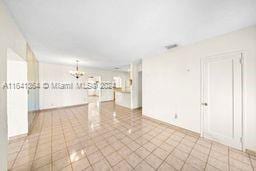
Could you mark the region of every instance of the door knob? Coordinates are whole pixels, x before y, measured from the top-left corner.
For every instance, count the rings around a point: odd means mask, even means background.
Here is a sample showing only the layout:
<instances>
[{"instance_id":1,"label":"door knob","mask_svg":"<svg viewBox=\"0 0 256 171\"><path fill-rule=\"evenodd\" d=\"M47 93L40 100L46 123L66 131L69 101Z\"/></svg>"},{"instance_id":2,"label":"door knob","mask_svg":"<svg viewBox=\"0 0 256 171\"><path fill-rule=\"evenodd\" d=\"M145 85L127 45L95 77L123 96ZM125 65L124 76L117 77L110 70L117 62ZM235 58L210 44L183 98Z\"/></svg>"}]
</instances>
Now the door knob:
<instances>
[{"instance_id":1,"label":"door knob","mask_svg":"<svg viewBox=\"0 0 256 171\"><path fill-rule=\"evenodd\" d=\"M208 106L208 104L206 103L201 103L201 105Z\"/></svg>"}]
</instances>

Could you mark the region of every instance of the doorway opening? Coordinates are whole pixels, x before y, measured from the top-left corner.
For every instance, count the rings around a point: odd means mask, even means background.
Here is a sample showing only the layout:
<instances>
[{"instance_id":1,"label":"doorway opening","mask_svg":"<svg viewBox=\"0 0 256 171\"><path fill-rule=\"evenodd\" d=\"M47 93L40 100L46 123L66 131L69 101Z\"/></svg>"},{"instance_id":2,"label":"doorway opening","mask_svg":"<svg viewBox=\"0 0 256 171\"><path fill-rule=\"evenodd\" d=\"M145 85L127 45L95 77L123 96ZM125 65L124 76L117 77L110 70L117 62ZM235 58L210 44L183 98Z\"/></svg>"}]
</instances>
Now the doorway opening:
<instances>
[{"instance_id":1,"label":"doorway opening","mask_svg":"<svg viewBox=\"0 0 256 171\"><path fill-rule=\"evenodd\" d=\"M101 76L92 76L90 77L89 77L87 81L88 85L88 89L87 93L88 97L88 102L93 102L100 101L101 99L101 86L100 88L101 82Z\"/></svg>"}]
</instances>

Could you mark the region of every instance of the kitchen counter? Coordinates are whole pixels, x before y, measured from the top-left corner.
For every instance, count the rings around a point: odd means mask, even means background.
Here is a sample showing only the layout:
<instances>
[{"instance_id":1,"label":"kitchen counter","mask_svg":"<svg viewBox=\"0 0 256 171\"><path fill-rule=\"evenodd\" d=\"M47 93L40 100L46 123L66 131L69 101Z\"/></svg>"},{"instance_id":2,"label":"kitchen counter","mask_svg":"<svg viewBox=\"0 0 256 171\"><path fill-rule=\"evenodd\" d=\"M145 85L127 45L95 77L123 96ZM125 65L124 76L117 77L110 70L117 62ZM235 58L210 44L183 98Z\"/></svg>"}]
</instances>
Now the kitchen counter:
<instances>
[{"instance_id":1,"label":"kitchen counter","mask_svg":"<svg viewBox=\"0 0 256 171\"><path fill-rule=\"evenodd\" d=\"M116 89L115 94L115 102L116 104L124 107L131 108L131 95L130 91L119 90L117 91Z\"/></svg>"}]
</instances>

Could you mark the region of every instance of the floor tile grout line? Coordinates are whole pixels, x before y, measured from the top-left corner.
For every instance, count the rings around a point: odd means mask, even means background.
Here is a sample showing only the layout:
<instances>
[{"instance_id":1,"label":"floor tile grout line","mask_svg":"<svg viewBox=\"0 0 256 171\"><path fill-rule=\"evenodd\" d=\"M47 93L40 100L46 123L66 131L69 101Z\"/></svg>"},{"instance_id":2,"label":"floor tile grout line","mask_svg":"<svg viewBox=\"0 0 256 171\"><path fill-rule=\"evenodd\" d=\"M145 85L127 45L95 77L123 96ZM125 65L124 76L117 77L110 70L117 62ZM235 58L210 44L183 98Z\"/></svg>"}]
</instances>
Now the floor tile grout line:
<instances>
[{"instance_id":1,"label":"floor tile grout line","mask_svg":"<svg viewBox=\"0 0 256 171\"><path fill-rule=\"evenodd\" d=\"M13 168L17 158L18 158L18 156L22 150L26 141L28 140L29 136L28 134L24 139L20 148L20 149L17 154L15 158L15 161L13 163L11 168L9 169L12 169ZM34 120L35 123L38 122L37 119L37 117L35 121ZM21 167L23 165L22 163ZM18 165L18 167L19 167L19 166Z\"/></svg>"},{"instance_id":2,"label":"floor tile grout line","mask_svg":"<svg viewBox=\"0 0 256 171\"><path fill-rule=\"evenodd\" d=\"M28 135L23 142L22 147L21 146L20 150L17 155L14 163L13 162L13 166L11 170L12 170L16 161L18 157L18 156L22 150L25 143L28 139ZM33 157L32 162L33 163L36 153L37 148L37 144L36 147L35 152ZM16 167L20 167L28 163L25 163L19 166ZM38 141L39 137L38 136L37 143L38 143L39 139ZM42 128L41 126L40 130ZM39 136L40 136L40 135L39 134ZM31 166L32 168L32 165Z\"/></svg>"},{"instance_id":3,"label":"floor tile grout line","mask_svg":"<svg viewBox=\"0 0 256 171\"><path fill-rule=\"evenodd\" d=\"M75 114L74 113L72 109L71 111L73 115L76 119L81 126L82 124L81 123ZM87 159L89 163L91 168L93 168L93 165L90 161L87 154L85 154L85 156ZM76 137L80 138L81 137L77 136L76 131L74 131L73 125L72 127L73 131L76 135ZM96 147L99 151L100 153L100 151L97 147L95 143L94 143ZM78 161L82 159L83 158L79 159ZM100 161L95 162L94 164L98 162ZM86 147L82 145L82 146L86 148ZM103 154L101 155L105 157ZM71 124L72 126L72 123Z\"/></svg>"},{"instance_id":4,"label":"floor tile grout line","mask_svg":"<svg viewBox=\"0 0 256 171\"><path fill-rule=\"evenodd\" d=\"M230 171L231 167L230 169L230 149L228 147L228 170Z\"/></svg>"},{"instance_id":5,"label":"floor tile grout line","mask_svg":"<svg viewBox=\"0 0 256 171\"><path fill-rule=\"evenodd\" d=\"M111 123L111 117L108 117L109 113L104 114L102 122L104 129L106 125L107 132L100 130L96 130L95 134L88 134L84 135L80 132L75 130L80 128L84 131L87 131L80 120L81 116L80 112L76 112L76 110L72 108L71 110L74 114L63 117L62 118L58 117L59 120L62 119L60 123L62 133L65 138L64 127L70 127L73 131L69 133L74 135L78 142L82 143L81 138L85 136L89 136L89 140L93 141L93 145L95 145L97 149L102 155L107 162L109 161L105 158L115 152L118 152L121 148L126 147L130 149L133 153L137 154L136 151L140 148L144 147L143 145L150 142L157 147L147 155L150 155L159 148L162 149L160 146L164 143L166 143L166 140L170 138L172 135L169 135L166 139L162 139L155 133L166 130L167 128L171 128L176 131L172 132L173 135L175 132L186 134L172 150L172 152L167 152L169 153L165 159L160 158L155 155L157 157L162 161L158 168L161 166L172 153L182 143L186 136L193 136L185 133L181 130L171 127L167 127L158 123L154 124L151 122L147 123L145 129L147 131L142 134L127 134L126 130L131 126L134 132L133 133L139 132L143 127L138 125L142 119L136 114L135 115L126 117L123 113L120 116L120 124ZM95 142L101 138L99 137L105 134L109 134L102 139L110 146L115 150L108 155L104 155L102 150L103 148L97 146ZM47 117L43 117L43 124L40 120L41 125L41 129L40 134L37 138L36 143L36 150L34 154L33 161L35 161L36 155L42 134L42 130L45 125L46 119L48 119L47 115L44 115ZM130 148L129 144L122 142L123 138L127 138L140 146L136 149L132 147ZM122 145L122 147L117 149L112 146L111 141L112 136L117 140L113 142L120 142ZM197 137L197 141L194 143L192 148L182 167L183 168L191 154L197 143L200 138ZM149 135L146 139L146 143L138 143L137 139L144 135ZM53 140L53 116L51 113L51 144ZM210 156L212 149L212 141L211 146L208 154L206 163L205 168L206 169ZM230 171L230 146L228 149L228 166ZM131 168L135 168L148 157L145 157L134 167L131 166ZM26 140L22 142L22 145L18 153L21 153L23 147L26 141ZM69 155L68 145L66 139L65 140L65 149L68 150ZM124 160L122 160L116 164L112 166L109 164L111 168L113 168ZM249 156L250 164L253 169L252 163L251 156ZM123 159L129 164L122 155L119 156ZM50 133L47 128L45 133ZM16 160L19 154L17 154L14 160ZM53 150L51 145L51 155ZM70 164L72 170L72 161ZM82 111L78 107L78 111ZM124 127L119 125L124 124ZM107 109L106 111L112 111ZM130 122L126 122L127 119ZM159 145L157 141L160 141ZM88 157L87 153L85 156ZM82 109L85 111L87 109ZM64 111L67 112L67 110ZM109 124L111 125L107 126Z\"/></svg>"},{"instance_id":6,"label":"floor tile grout line","mask_svg":"<svg viewBox=\"0 0 256 171\"><path fill-rule=\"evenodd\" d=\"M185 152L179 149L176 148L181 144L182 144L182 142L185 138L187 136L193 137L197 139L195 140L197 141L193 142L193 148L192 146L189 154L188 152L188 155L187 160L191 154L193 150L195 145L196 145L198 140L199 140L200 137L195 137L189 134L183 132L179 130L174 130L176 131L172 133L174 134L176 132L185 134L184 135L184 136L172 150L168 155L163 162L163 163L161 163L162 165L165 161L166 163L166 159L171 155L172 155L172 152L176 149L180 151ZM183 161L185 165L186 162L187 161ZM187 146L186 144L183 145ZM174 141L176 141L175 139Z\"/></svg>"},{"instance_id":7,"label":"floor tile grout line","mask_svg":"<svg viewBox=\"0 0 256 171\"><path fill-rule=\"evenodd\" d=\"M144 161L147 163L145 160L151 153L152 155L154 150L148 154L147 157L146 157L139 162L135 167L131 166L131 167L135 169L138 165ZM135 151L134 151L129 148L126 144L123 144L133 152L131 153L135 153L137 156L138 154L136 154L136 149ZM128 136L126 137L128 137L134 142L138 144L137 142ZM155 137L158 135L154 136L151 138L151 140ZM147 143L151 141L149 140L148 140ZM139 145L142 147L143 147L143 145ZM156 125L154 128L157 127ZM148 133L150 131L149 129ZM123 159L126 160L126 158ZM141 137L144 135L140 136ZM141 158L140 155L139 157ZM129 164L128 161L127 163ZM150 166L152 167L151 164Z\"/></svg>"},{"instance_id":8,"label":"floor tile grout line","mask_svg":"<svg viewBox=\"0 0 256 171\"><path fill-rule=\"evenodd\" d=\"M44 167L50 164L48 163L44 165L39 167L39 168ZM48 156L46 155L39 157L38 161L41 157L42 158ZM44 125L45 121L44 119L44 123L41 125ZM51 111L48 112L53 113ZM40 140L39 138L38 142L39 144L39 140ZM48 115L44 116L45 117ZM51 153L52 155L52 150ZM41 131L42 133L42 130ZM51 162L50 163L51 165Z\"/></svg>"},{"instance_id":9,"label":"floor tile grout line","mask_svg":"<svg viewBox=\"0 0 256 171\"><path fill-rule=\"evenodd\" d=\"M149 151L150 153L141 161L136 165L136 167L141 163L144 161L148 164L153 168L155 168L149 164L146 160L146 158L151 155L151 154L160 159L162 162L159 166L160 168L161 164L166 160L161 159L153 153L157 148L160 148L161 149L160 145L161 146L161 145L162 144L176 132L180 132L176 130L174 130L166 139L162 141L163 142L159 145L154 144L151 140L158 136L157 134L151 137L151 139L147 141L148 142L144 144L144 145L148 143L149 142L155 145L156 146L157 146L153 151ZM162 126L161 123L155 123L158 124L151 129L146 132L148 132L153 131L151 130L158 128L156 127ZM143 147L143 145L140 146L144 148L146 147ZM137 143L136 140L135 142ZM146 150L148 150L147 148Z\"/></svg>"},{"instance_id":10,"label":"floor tile grout line","mask_svg":"<svg viewBox=\"0 0 256 171\"><path fill-rule=\"evenodd\" d=\"M52 139L53 135L53 112L51 112L51 161L50 162L51 166L51 170L53 170L53 155L52 157L53 151L53 147L52 149L53 143L53 137Z\"/></svg>"},{"instance_id":11,"label":"floor tile grout line","mask_svg":"<svg viewBox=\"0 0 256 171\"><path fill-rule=\"evenodd\" d=\"M74 113L72 109L71 110L70 108L71 112L75 118L76 118L80 125L81 125L80 120L79 122L79 118L78 120ZM89 163L89 166L87 168L90 166L92 169L92 166L88 158L87 154L85 154L85 156ZM73 130L74 134L76 134L77 139L78 137L75 131L74 130L72 123L71 122L71 126ZM84 158L82 158L76 161L76 162L82 159ZM71 166L72 164L74 162L71 162ZM70 121L70 120L69 119L69 121ZM79 141L80 143L80 140ZM73 167L73 166L72 165L72 167ZM85 167L85 169L86 169L86 168Z\"/></svg>"},{"instance_id":12,"label":"floor tile grout line","mask_svg":"<svg viewBox=\"0 0 256 171\"><path fill-rule=\"evenodd\" d=\"M111 168L112 168L121 162L123 161L120 161L115 165L112 167L112 166L109 162L105 155L101 152L101 148L100 150L95 143L94 141L94 143L95 145L98 150L102 155L104 158L108 163ZM108 144L110 146L113 148L111 145L112 144L109 144L110 143L106 140L106 141ZM112 154L115 152L118 153L115 149L113 153L109 153ZM120 155L123 160L125 160L123 157L123 156ZM93 163L95 164L99 162L98 160L97 162ZM88 161L90 162L89 159ZM127 163L130 165L128 162ZM132 165L131 167L133 168Z\"/></svg>"},{"instance_id":13,"label":"floor tile grout line","mask_svg":"<svg viewBox=\"0 0 256 171\"><path fill-rule=\"evenodd\" d=\"M177 148L178 144L174 146L174 147L165 159L161 164L159 167L165 162L166 162L166 159L170 156L172 155L173 151ZM184 139L185 135L182 139L182 140L179 141L179 145L180 143L183 139ZM167 163L170 165L168 162ZM176 131L175 130L175 132L176 132ZM191 150L192 152L192 149ZM184 161L184 163L185 163L185 162ZM172 165L172 167L173 167L173 166ZM176 169L176 168L175 167L175 169Z\"/></svg>"},{"instance_id":14,"label":"floor tile grout line","mask_svg":"<svg viewBox=\"0 0 256 171\"><path fill-rule=\"evenodd\" d=\"M63 121L61 117L58 117L60 121L62 129L62 131L64 138L66 148L68 155L68 157L70 161L71 168L73 171L73 167L71 163L70 156L70 155L66 141L66 138L64 132L63 125ZM68 166L69 165L65 166L64 168ZM61 110L61 112L62 112L62 111Z\"/></svg>"},{"instance_id":15,"label":"floor tile grout line","mask_svg":"<svg viewBox=\"0 0 256 171\"><path fill-rule=\"evenodd\" d=\"M229 167L233 166L230 164L230 159L237 160L237 159L234 158L230 156L230 150L231 152L230 148L232 148L228 146L228 163L229 171L232 169ZM248 155L249 162L250 164L249 163L250 167L252 168L253 171L254 169L254 168L251 161L251 156L249 154L245 153L247 155ZM244 162L245 161L240 161L238 160L240 162L244 164L248 165L248 163ZM234 165L233 167L235 167Z\"/></svg>"},{"instance_id":16,"label":"floor tile grout line","mask_svg":"<svg viewBox=\"0 0 256 171\"><path fill-rule=\"evenodd\" d=\"M101 153L105 160L106 157L106 160L109 164L109 165L112 169L114 167L124 160L127 160L121 155L120 155L123 160L120 161L113 166L111 165L105 155L101 152L101 148L100 150L95 143L94 143L99 152ZM116 149L112 147L112 145L106 140L105 139L107 138L104 138L104 139L109 146L110 146L114 149ZM119 154L117 150L115 150L108 155L110 155L114 153L115 152ZM133 152L135 151L133 151L127 146L126 146L127 145L121 142L119 143L121 143L132 151ZM127 162L132 168L134 167L132 166ZM112 135L110 136L114 136L114 137L116 136ZM97 163L96 161L95 165ZM127 137L129 136L124 136Z\"/></svg>"},{"instance_id":17,"label":"floor tile grout line","mask_svg":"<svg viewBox=\"0 0 256 171\"><path fill-rule=\"evenodd\" d=\"M172 153L176 148L178 145L178 144L175 146L174 147L170 153L166 156L164 160L161 159L162 161L160 165L155 169L158 170L161 166ZM168 138L168 139L176 132L178 131L175 130ZM184 139L185 135L179 142L180 145L180 142ZM156 150L155 148L154 152ZM159 147L160 149L160 144ZM153 150L152 153L153 155ZM156 157L158 157L157 155ZM167 140L167 139L166 138L166 140ZM163 145L163 142L162 143Z\"/></svg>"},{"instance_id":18,"label":"floor tile grout line","mask_svg":"<svg viewBox=\"0 0 256 171\"><path fill-rule=\"evenodd\" d=\"M210 145L209 153L207 157L206 164L204 169L205 171L210 157L210 154L212 150L212 142Z\"/></svg>"},{"instance_id":19,"label":"floor tile grout line","mask_svg":"<svg viewBox=\"0 0 256 171\"><path fill-rule=\"evenodd\" d=\"M67 119L71 128L72 129L75 136L77 138L76 132L74 130L72 122L70 121L70 117L68 114L68 119ZM71 155L68 148L69 147L67 144L67 149L69 154L70 164L73 170L74 170L73 165L74 161L73 163L70 158ZM69 112L71 110L72 116L73 118L74 115L72 111L72 109L68 109L67 108L67 112L65 109L65 113ZM79 140L79 144L82 144L80 142ZM80 158L78 161L81 160Z\"/></svg>"},{"instance_id":20,"label":"floor tile grout line","mask_svg":"<svg viewBox=\"0 0 256 171\"><path fill-rule=\"evenodd\" d=\"M123 160L120 161L113 166L111 165L105 155L100 151L102 150L98 148L96 144L95 143L96 147L102 155L105 159L106 158L106 160L109 164L112 169L114 167L124 160L126 161L126 159L121 155L120 155ZM125 144L121 142L121 139L120 142L121 143L125 146L132 151L132 153L136 151L133 151ZM117 152L119 151L115 150L108 155L110 155L114 153L114 152L119 153ZM113 148L111 144L109 144L110 143L106 140L105 140L106 138L103 139L108 143L109 146L111 146ZM125 137L127 137L131 139L131 138L125 135ZM132 166L127 162L132 168L134 167ZM131 140L135 142L133 139ZM113 135L112 135L112 136L116 137ZM96 161L95 165L97 163Z\"/></svg>"},{"instance_id":21,"label":"floor tile grout line","mask_svg":"<svg viewBox=\"0 0 256 171\"><path fill-rule=\"evenodd\" d=\"M154 167L150 165L149 163L145 161L147 157L151 155L151 154L160 159L161 160L163 159L161 159L157 156L155 156L153 152L158 148L162 149L159 147L162 145L158 145L158 146L150 141L159 135L155 135L154 137L153 135L151 139L147 141L148 142L144 144L144 145L148 143L149 142L155 145L156 146L157 146L154 150L147 155L144 159L141 159L143 160L139 162L136 166L136 167L141 163L144 161L149 164L152 168L154 168ZM173 135L176 131L176 129L173 133L172 131L172 134L167 137L166 140ZM152 129L157 128L160 124L157 123L157 124L158 125L151 129L152 130L154 130ZM163 162L159 165L160 168L161 165L165 160L161 161ZM143 147L143 145L140 146L144 148L146 147ZM162 144L165 142L160 143ZM150 131L150 130L148 131L149 133ZM137 143L136 140L135 142ZM129 148L128 145L127 147ZM136 153L135 150L134 152Z\"/></svg>"},{"instance_id":22,"label":"floor tile grout line","mask_svg":"<svg viewBox=\"0 0 256 171\"><path fill-rule=\"evenodd\" d=\"M10 166L10 170L13 169L14 166L19 154L21 153L23 147L26 140L27 140L27 136L24 141L23 141L21 146L14 160L14 163L13 161L11 168ZM9 161L8 160L8 162L9 162Z\"/></svg>"},{"instance_id":23,"label":"floor tile grout line","mask_svg":"<svg viewBox=\"0 0 256 171\"><path fill-rule=\"evenodd\" d=\"M39 144L39 142L42 132L43 127L45 120L45 114L43 117L42 125L41 123L40 130L40 134L37 140L36 147L34 155L33 160L31 167L32 168L33 167L33 163L34 163L36 157Z\"/></svg>"},{"instance_id":24,"label":"floor tile grout line","mask_svg":"<svg viewBox=\"0 0 256 171\"><path fill-rule=\"evenodd\" d=\"M256 171L256 168L254 168L252 161L251 155L249 155L249 158L251 166L253 170L255 169Z\"/></svg>"},{"instance_id":25,"label":"floor tile grout line","mask_svg":"<svg viewBox=\"0 0 256 171\"><path fill-rule=\"evenodd\" d=\"M199 141L199 137L196 142L194 144L191 150L183 164L183 165L180 170L182 170L186 164L188 159L190 156L198 141Z\"/></svg>"},{"instance_id":26,"label":"floor tile grout line","mask_svg":"<svg viewBox=\"0 0 256 171\"><path fill-rule=\"evenodd\" d=\"M47 163L37 168L38 169L46 166L49 165L49 163ZM35 160L40 160L38 159L43 158L47 156L47 155L43 156L42 156ZM52 158L52 146L51 148L51 160ZM50 166L52 163L51 162L52 160L50 161ZM52 111L48 111L51 113L52 113ZM50 114L50 116L51 116L51 115ZM51 133L52 133L52 132L51 131ZM52 137L52 136L51 135L51 137ZM38 140L39 142L39 139ZM51 142L51 144L52 144L52 143ZM34 161L33 162L34 164Z\"/></svg>"},{"instance_id":27,"label":"floor tile grout line","mask_svg":"<svg viewBox=\"0 0 256 171\"><path fill-rule=\"evenodd\" d=\"M129 137L129 138L131 137L127 136L125 137ZM133 139L132 140L135 142ZM157 127L156 125L155 127ZM150 130L149 129L149 131L150 131ZM152 139L153 139L153 138L152 137ZM149 139L149 141L150 141L150 140ZM107 142L108 142L108 141L107 140ZM128 146L128 148L129 148L129 147ZM116 152L117 152L117 151L116 150ZM104 156L104 155L103 154L103 156Z\"/></svg>"}]
</instances>

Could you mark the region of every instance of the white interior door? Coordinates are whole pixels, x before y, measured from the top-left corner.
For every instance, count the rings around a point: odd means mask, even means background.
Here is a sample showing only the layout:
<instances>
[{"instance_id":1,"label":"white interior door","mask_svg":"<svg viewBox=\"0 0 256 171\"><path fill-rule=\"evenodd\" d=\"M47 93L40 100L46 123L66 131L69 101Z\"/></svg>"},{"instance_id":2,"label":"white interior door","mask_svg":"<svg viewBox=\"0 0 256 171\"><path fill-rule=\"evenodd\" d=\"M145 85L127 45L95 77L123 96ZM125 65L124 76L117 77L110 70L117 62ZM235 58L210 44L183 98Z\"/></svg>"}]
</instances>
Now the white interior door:
<instances>
[{"instance_id":1,"label":"white interior door","mask_svg":"<svg viewBox=\"0 0 256 171\"><path fill-rule=\"evenodd\" d=\"M242 62L241 53L232 53L224 55L218 56L208 58L203 60L202 69L203 73L203 95L202 99L203 121L203 136L210 139L215 140L219 142L233 147L238 149L242 149Z\"/></svg>"}]
</instances>

